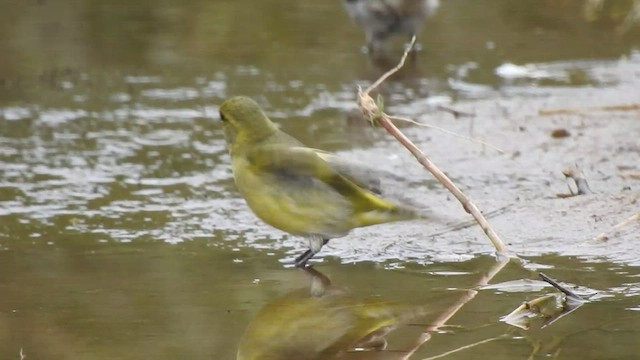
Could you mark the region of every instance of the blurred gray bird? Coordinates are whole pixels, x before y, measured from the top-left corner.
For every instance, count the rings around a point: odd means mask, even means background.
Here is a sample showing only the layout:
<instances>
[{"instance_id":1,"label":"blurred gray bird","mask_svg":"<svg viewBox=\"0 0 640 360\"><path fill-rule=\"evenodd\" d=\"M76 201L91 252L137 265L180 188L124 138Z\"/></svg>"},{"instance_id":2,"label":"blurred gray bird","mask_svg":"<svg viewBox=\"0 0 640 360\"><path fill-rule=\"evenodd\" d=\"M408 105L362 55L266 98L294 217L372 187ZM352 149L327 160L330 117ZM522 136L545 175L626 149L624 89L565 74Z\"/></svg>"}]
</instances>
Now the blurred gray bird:
<instances>
[{"instance_id":1,"label":"blurred gray bird","mask_svg":"<svg viewBox=\"0 0 640 360\"><path fill-rule=\"evenodd\" d=\"M439 5L439 0L344 0L345 7L351 19L357 23L365 32L368 51L373 54L384 51L386 41L393 35L405 35L410 39L413 35L417 35L425 19L436 11Z\"/></svg>"}]
</instances>

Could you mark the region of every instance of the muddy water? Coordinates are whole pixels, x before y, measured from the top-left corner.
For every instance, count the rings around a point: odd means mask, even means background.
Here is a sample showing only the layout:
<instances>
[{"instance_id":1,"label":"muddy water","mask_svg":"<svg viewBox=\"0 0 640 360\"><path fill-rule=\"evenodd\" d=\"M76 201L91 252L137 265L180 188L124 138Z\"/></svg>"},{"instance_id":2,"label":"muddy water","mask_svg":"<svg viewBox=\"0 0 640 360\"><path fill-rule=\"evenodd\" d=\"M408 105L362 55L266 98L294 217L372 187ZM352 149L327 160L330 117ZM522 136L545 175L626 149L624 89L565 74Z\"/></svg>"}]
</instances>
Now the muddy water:
<instances>
[{"instance_id":1,"label":"muddy water","mask_svg":"<svg viewBox=\"0 0 640 360\"><path fill-rule=\"evenodd\" d=\"M68 2L48 0L4 2L0 15L0 221L0 359L234 359L240 346L245 353L271 360L283 346L295 352L295 358L336 358L334 353L317 354L315 340L354 326L347 318L385 318L373 325L387 328L386 342L371 338L355 347L379 350L342 354L342 358L396 359L414 352L410 359L423 359L455 350L448 358L490 358L637 359L640 315L640 229L633 222L603 243L588 240L637 212L640 165L638 110L608 111L598 107L638 103L640 83L640 30L624 23L633 1L604 1L602 7L587 8L583 1L446 1L426 23L419 39L423 48L413 63L381 89L389 110L501 146L505 153L429 130L411 128L407 130L486 211L494 211L495 226L514 250L527 258L526 264L510 263L461 310L425 342L427 327L466 295L495 264L490 244L475 227L452 232L452 225L468 219L457 205L381 131L364 127L353 113L356 86L369 84L394 62L402 43L391 44L389 58L372 60L360 51L365 35L350 21L339 2L249 1ZM312 146L339 152L345 157L373 162L412 179L406 192L443 216L440 222L393 224L361 230L326 247L315 268L327 278L320 296L311 275L288 267L292 258L304 249L304 243L263 225L253 216L235 192L221 130L217 122L217 104L236 93L255 97L284 129ZM521 303L555 291L550 287L512 285L506 281L537 279L537 270L565 282L589 302L545 328L525 330L498 321ZM576 161L583 167L595 191L593 195L560 200L554 194L567 191L560 170ZM442 103L476 115L456 120L436 107ZM570 138L552 139L549 132L558 128L569 129ZM570 109L555 116L540 116L542 109ZM349 336L366 337L367 331L355 328ZM343 314L344 303L357 311Z\"/></svg>"}]
</instances>

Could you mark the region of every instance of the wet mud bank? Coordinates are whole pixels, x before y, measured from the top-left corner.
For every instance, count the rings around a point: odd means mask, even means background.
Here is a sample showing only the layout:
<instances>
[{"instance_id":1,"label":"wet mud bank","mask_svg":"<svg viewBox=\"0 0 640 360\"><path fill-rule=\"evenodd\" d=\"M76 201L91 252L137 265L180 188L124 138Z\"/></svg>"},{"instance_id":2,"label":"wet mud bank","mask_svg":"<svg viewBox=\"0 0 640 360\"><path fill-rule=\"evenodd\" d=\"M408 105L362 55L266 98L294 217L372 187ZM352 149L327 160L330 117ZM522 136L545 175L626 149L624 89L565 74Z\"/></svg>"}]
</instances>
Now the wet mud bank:
<instances>
[{"instance_id":1,"label":"wet mud bank","mask_svg":"<svg viewBox=\"0 0 640 360\"><path fill-rule=\"evenodd\" d=\"M452 108L474 116L455 118L450 113L430 110L419 99L406 106L391 107L390 113L412 117L426 123L487 142L504 152L434 130L414 127L404 130L431 158L444 171L490 216L489 220L514 252L525 256L549 253L605 259L640 265L640 248L637 244L640 224L633 216L640 211L640 84L640 61L622 60L613 62L593 64L589 72L601 84L584 87L504 86L497 95L485 99L462 101L452 104ZM449 229L445 226L427 235L407 235L411 244L397 245L403 247L429 248L425 252L437 259L444 248L451 250L451 254L465 254L492 251L490 244L476 225L460 230ZM425 200L435 212L463 220L467 218L458 203L441 188L422 190L414 196ZM576 165L593 192L585 195L567 196L577 191L574 179L565 177L563 171ZM414 178L425 177L409 155L401 154L394 165ZM614 227L628 218L628 223ZM405 149L393 150L396 155ZM412 114L401 113L408 109Z\"/></svg>"}]
</instances>

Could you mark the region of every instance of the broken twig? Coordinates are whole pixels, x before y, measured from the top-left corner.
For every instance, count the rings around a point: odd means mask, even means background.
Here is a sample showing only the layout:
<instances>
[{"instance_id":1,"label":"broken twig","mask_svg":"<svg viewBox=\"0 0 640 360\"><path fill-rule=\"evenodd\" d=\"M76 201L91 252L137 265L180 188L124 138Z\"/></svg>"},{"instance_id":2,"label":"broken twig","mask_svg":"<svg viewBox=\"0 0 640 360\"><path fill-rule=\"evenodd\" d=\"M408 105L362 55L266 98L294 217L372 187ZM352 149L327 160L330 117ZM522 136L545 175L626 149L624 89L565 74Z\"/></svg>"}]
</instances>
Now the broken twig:
<instances>
[{"instance_id":1,"label":"broken twig","mask_svg":"<svg viewBox=\"0 0 640 360\"><path fill-rule=\"evenodd\" d=\"M631 111L640 110L640 104L625 104L621 105L617 105L601 106L589 107L581 109L577 108L566 108L544 109L540 109L538 112L539 115L544 116L561 115L574 114L578 114L582 113L586 111Z\"/></svg>"},{"instance_id":2,"label":"broken twig","mask_svg":"<svg viewBox=\"0 0 640 360\"><path fill-rule=\"evenodd\" d=\"M611 229L616 232L618 232L624 227L635 221L640 221L640 213L638 213L617 224ZM593 238L593 241L606 241L611 237L605 232L604 232Z\"/></svg>"},{"instance_id":3,"label":"broken twig","mask_svg":"<svg viewBox=\"0 0 640 360\"><path fill-rule=\"evenodd\" d=\"M381 104L377 104L370 95L371 92L390 76L399 70L404 64L409 53L415 42L415 35L410 44L405 51L399 63L393 68L384 74L370 86L363 91L362 88L358 88L358 106L364 117L372 123L378 123L401 143L431 174L453 194L467 212L471 214L491 241L499 254L507 256L513 256L474 203L437 167L431 162L424 152L423 152L392 123L390 116L383 112L381 108Z\"/></svg>"},{"instance_id":4,"label":"broken twig","mask_svg":"<svg viewBox=\"0 0 640 360\"><path fill-rule=\"evenodd\" d=\"M540 278L551 285L555 288L562 292L566 295L576 299L578 300L585 301L582 297L570 290L564 286L560 285L557 281L551 278L547 275L541 272L540 271L539 276Z\"/></svg>"}]
</instances>

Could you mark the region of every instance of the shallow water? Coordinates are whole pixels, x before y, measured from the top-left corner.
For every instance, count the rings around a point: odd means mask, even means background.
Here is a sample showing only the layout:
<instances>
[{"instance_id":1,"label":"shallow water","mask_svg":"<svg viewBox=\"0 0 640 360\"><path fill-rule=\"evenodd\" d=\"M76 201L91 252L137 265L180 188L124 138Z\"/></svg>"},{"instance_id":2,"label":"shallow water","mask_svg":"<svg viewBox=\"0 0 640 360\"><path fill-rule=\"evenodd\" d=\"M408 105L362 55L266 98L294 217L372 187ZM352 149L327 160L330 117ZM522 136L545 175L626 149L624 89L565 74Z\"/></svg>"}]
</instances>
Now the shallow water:
<instances>
[{"instance_id":1,"label":"shallow water","mask_svg":"<svg viewBox=\"0 0 640 360\"><path fill-rule=\"evenodd\" d=\"M390 224L360 230L325 247L316 266L352 302L368 299L396 302L415 310L388 335L387 351L350 353L340 356L389 359L417 345L428 324L449 308L493 266L492 247L476 227L452 232L451 225L468 220L458 205L381 130L369 128L353 114L357 85L367 85L394 64L401 51L402 39L391 45L387 59L372 60L360 50L365 36L348 18L339 2L228 1L65 2L46 0L3 3L0 15L0 177L0 358L33 359L204 359L234 359L244 331L260 311L295 289L309 287L309 275L288 266L306 244L258 222L235 190L217 113L218 103L238 93L254 97L283 128L311 146L339 152L346 157L370 162L413 179L407 193L443 216L442 222ZM506 150L506 154L429 130L408 127L407 131L485 211L497 211L492 221L514 251L528 258L527 265L509 264L489 283L535 278L538 270L576 286L590 302L544 329L525 331L498 321L521 303L555 290L503 286L482 290L409 358L423 359L487 339L496 339L452 354L447 358L636 358L640 302L640 229L632 223L605 244L587 241L638 211L639 127L638 110L609 112L588 107L638 103L640 78L640 27L622 27L632 1L605 1L603 8L587 9L582 1L545 2L496 0L477 2L449 0L426 23L418 39L423 48L414 61L381 88L388 110L487 141ZM567 190L559 170L577 161L584 167L596 195L558 200L554 194ZM442 104L475 114L475 118L454 118L436 107ZM547 136L554 128L568 128L573 135L563 141ZM578 109L573 113L542 117L540 109ZM294 342L284 335L270 343Z\"/></svg>"}]
</instances>

